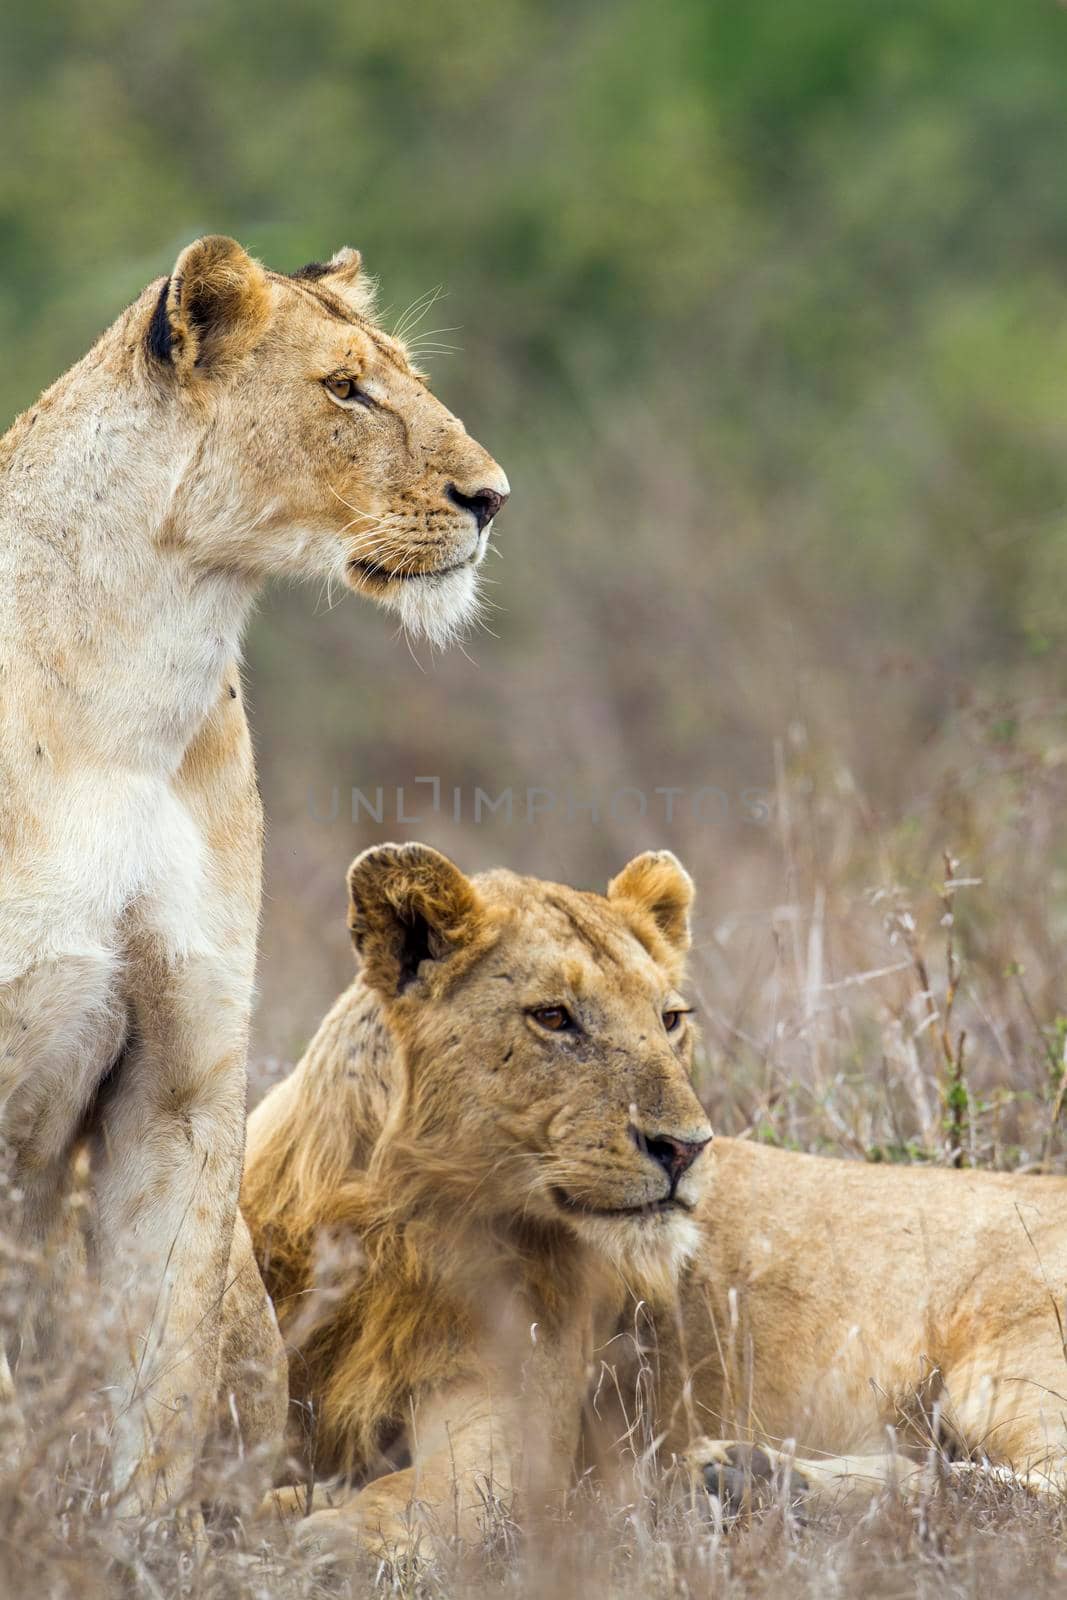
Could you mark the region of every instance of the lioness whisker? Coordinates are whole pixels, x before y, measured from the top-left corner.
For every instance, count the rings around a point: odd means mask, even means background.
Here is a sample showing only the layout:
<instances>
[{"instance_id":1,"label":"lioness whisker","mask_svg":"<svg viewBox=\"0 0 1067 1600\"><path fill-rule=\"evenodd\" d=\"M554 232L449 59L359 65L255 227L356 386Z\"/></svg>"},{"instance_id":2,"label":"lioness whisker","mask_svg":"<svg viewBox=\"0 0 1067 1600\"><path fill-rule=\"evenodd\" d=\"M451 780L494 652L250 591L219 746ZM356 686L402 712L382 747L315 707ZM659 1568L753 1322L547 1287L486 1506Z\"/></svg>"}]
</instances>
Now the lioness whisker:
<instances>
[{"instance_id":1,"label":"lioness whisker","mask_svg":"<svg viewBox=\"0 0 1067 1600\"><path fill-rule=\"evenodd\" d=\"M391 336L399 342L403 342L409 332L416 328L432 307L445 293L444 284L438 284L415 299L397 321Z\"/></svg>"}]
</instances>

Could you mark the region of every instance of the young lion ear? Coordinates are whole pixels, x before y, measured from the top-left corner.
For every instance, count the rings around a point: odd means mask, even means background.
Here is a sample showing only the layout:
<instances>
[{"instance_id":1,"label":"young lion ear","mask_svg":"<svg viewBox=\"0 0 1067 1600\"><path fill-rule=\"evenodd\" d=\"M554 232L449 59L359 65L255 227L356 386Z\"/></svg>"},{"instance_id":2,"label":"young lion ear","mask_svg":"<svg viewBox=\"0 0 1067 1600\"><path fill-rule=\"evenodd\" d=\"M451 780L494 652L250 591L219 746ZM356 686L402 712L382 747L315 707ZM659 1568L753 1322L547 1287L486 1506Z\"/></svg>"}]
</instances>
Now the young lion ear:
<instances>
[{"instance_id":1,"label":"young lion ear","mask_svg":"<svg viewBox=\"0 0 1067 1600\"><path fill-rule=\"evenodd\" d=\"M426 845L412 843L375 846L356 857L349 870L349 928L368 982L387 998L397 996L417 978L422 962L442 962L472 939L481 919L482 903L472 883L449 859Z\"/></svg>"},{"instance_id":2,"label":"young lion ear","mask_svg":"<svg viewBox=\"0 0 1067 1600\"><path fill-rule=\"evenodd\" d=\"M179 256L173 272L163 285L146 337L148 353L156 359L170 363L183 378L198 372L212 376L254 347L261 333L270 304L266 273L234 240L223 236L206 236L189 245Z\"/></svg>"},{"instance_id":3,"label":"young lion ear","mask_svg":"<svg viewBox=\"0 0 1067 1600\"><path fill-rule=\"evenodd\" d=\"M660 933L675 950L685 953L690 947L689 913L695 893L692 879L675 856L670 851L648 851L637 856L609 883L607 893L609 900L627 902L652 918Z\"/></svg>"}]
</instances>

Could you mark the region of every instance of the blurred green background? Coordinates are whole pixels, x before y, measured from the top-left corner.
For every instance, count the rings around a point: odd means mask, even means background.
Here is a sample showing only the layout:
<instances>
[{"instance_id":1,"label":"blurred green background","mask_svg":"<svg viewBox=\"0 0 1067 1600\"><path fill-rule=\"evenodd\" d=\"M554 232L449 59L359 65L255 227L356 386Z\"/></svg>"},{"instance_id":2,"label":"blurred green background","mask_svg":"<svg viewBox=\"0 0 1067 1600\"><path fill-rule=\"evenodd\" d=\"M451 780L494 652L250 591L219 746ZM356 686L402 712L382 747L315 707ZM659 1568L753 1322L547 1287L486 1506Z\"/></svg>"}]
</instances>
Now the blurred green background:
<instances>
[{"instance_id":1,"label":"blurred green background","mask_svg":"<svg viewBox=\"0 0 1067 1600\"><path fill-rule=\"evenodd\" d=\"M647 843L675 847L701 881L704 980L734 988L735 1015L768 948L771 911L796 890L784 785L805 797L814 840L824 804L849 809L833 861L809 857L828 883L936 870L942 842L967 851L976 806L994 819L977 846L1024 878L1047 902L1046 931L1063 927L1064 564L1067 514L1067 14L1050 0L1006 7L998 0L433 0L433 4L253 0L40 0L0 16L0 78L6 158L0 169L0 399L9 420L198 232L226 231L281 270L355 243L381 282L387 324L435 285L446 290L421 325L459 348L431 363L435 388L510 472L514 498L498 525L491 632L439 661L397 639L392 621L350 596L330 609L315 591L269 593L248 640L249 691L270 828L257 1054L290 1059L351 969L343 925L343 868L376 836L423 836L475 867L498 861L595 885ZM474 789L548 788L556 803L536 821L469 818ZM423 787L419 825L397 821L394 787L431 774L464 792L464 815L429 814ZM388 803L381 828L347 817L348 789L384 785ZM648 816L605 814L611 793L625 784L649 796ZM1034 785L1043 786L1040 860L1028 867ZM690 797L704 784L726 796L697 818ZM656 788L682 788L670 821ZM600 817L574 808L599 797Z\"/></svg>"}]
</instances>

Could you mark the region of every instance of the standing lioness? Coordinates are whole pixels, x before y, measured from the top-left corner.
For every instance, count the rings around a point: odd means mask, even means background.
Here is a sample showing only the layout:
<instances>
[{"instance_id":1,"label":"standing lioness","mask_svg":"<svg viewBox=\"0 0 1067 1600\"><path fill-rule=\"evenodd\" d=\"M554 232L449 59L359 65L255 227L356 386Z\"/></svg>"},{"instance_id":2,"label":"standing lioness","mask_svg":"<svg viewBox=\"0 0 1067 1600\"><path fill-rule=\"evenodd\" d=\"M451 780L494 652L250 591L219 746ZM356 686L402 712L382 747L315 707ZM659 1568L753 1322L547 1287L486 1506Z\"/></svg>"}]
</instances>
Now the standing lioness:
<instances>
[{"instance_id":1,"label":"standing lioness","mask_svg":"<svg viewBox=\"0 0 1067 1600\"><path fill-rule=\"evenodd\" d=\"M509 492L505 474L431 393L399 344L374 324L357 253L347 249L290 277L266 271L229 238L207 237L185 249L168 279L150 285L86 356L15 423L0 447L0 1134L13 1153L25 1244L44 1243L62 1206L72 1142L88 1128L95 1136L98 1251L105 1287L128 1306L128 1340L116 1350L117 1478L148 1498L149 1443L154 1485L180 1486L204 1430L218 1362L220 1311L233 1232L243 1148L246 1043L259 901L261 815L236 663L242 630L257 588L273 573L342 580L398 611L408 626L441 641L470 614L490 523Z\"/></svg>"}]
</instances>

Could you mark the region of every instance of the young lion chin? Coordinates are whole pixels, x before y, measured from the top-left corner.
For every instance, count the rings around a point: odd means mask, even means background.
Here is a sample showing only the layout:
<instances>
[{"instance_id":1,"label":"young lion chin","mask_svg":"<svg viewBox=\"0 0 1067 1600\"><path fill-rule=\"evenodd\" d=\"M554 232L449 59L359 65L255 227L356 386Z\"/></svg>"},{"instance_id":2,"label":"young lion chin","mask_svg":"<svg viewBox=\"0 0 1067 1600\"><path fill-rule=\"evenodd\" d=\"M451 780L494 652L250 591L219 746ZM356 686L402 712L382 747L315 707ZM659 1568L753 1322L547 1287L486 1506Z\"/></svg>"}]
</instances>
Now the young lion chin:
<instances>
[{"instance_id":1,"label":"young lion chin","mask_svg":"<svg viewBox=\"0 0 1067 1600\"><path fill-rule=\"evenodd\" d=\"M328 1016L295 1073L270 1093L252 1116L242 1208L291 1353L290 1376L297 1415L316 1419L293 1439L304 1470L367 1485L301 1524L304 1538L348 1531L378 1550L407 1542L411 1503L473 1537L490 1477L494 1493L535 1503L566 1481L576 1458L592 1351L613 1333L627 1304L668 1296L697 1239L693 1214L702 1193L711 1129L689 1081L694 1029L681 991L692 881L668 852L637 856L600 896L498 871L471 878L425 845L375 847L357 858L349 873L351 935L362 961L361 976ZM277 1505L300 1499L282 1490Z\"/></svg>"}]
</instances>

